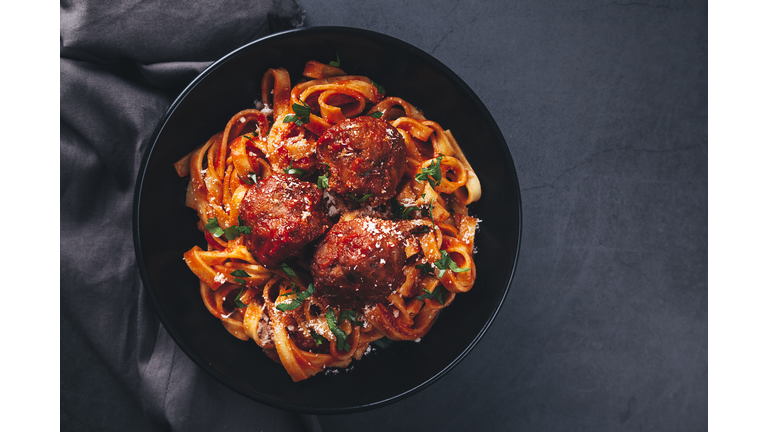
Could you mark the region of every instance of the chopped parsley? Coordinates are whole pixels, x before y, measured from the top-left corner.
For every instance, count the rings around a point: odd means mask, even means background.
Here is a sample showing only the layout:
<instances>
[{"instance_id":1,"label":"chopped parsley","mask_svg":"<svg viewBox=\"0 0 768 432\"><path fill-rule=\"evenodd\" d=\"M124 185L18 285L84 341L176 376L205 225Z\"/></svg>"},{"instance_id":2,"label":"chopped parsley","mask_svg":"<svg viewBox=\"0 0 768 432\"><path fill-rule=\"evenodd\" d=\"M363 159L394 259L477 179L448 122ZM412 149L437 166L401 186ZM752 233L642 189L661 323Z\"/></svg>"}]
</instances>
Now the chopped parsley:
<instances>
[{"instance_id":1,"label":"chopped parsley","mask_svg":"<svg viewBox=\"0 0 768 432\"><path fill-rule=\"evenodd\" d=\"M356 202L361 203L365 202L369 198L374 195L371 193L366 194L361 197L362 198L357 198L354 194L350 193L348 193L348 197Z\"/></svg>"},{"instance_id":2,"label":"chopped parsley","mask_svg":"<svg viewBox=\"0 0 768 432\"><path fill-rule=\"evenodd\" d=\"M336 317L332 309L329 308L326 314L326 319L328 326L332 333L336 336L337 342L336 346L340 350L349 352L351 348L350 347L346 340L347 334L337 326Z\"/></svg>"},{"instance_id":3,"label":"chopped parsley","mask_svg":"<svg viewBox=\"0 0 768 432\"><path fill-rule=\"evenodd\" d=\"M288 277L289 279L293 280L298 278L298 277L294 270L289 266L287 262L283 262L280 266L281 268L285 273Z\"/></svg>"},{"instance_id":4,"label":"chopped parsley","mask_svg":"<svg viewBox=\"0 0 768 432\"><path fill-rule=\"evenodd\" d=\"M456 273L468 272L471 268L460 268L451 258L447 251L443 250L440 250L441 254L441 259L435 262L435 266L439 269L438 274L438 278L441 278L444 274L446 270L450 270Z\"/></svg>"},{"instance_id":5,"label":"chopped parsley","mask_svg":"<svg viewBox=\"0 0 768 432\"><path fill-rule=\"evenodd\" d=\"M314 330L310 329L310 333L317 346L322 345L322 343L327 341L324 337L316 333Z\"/></svg>"},{"instance_id":6,"label":"chopped parsley","mask_svg":"<svg viewBox=\"0 0 768 432\"><path fill-rule=\"evenodd\" d=\"M321 164L325 165L326 169L324 174L318 176L317 183L316 183L318 187L321 191L329 187L329 180L330 168L328 164L327 163L323 163Z\"/></svg>"},{"instance_id":7,"label":"chopped parsley","mask_svg":"<svg viewBox=\"0 0 768 432\"><path fill-rule=\"evenodd\" d=\"M251 234L251 227L247 226L241 226L232 226L223 231L225 235L228 240L233 240L238 237L242 234L249 235Z\"/></svg>"},{"instance_id":8,"label":"chopped parsley","mask_svg":"<svg viewBox=\"0 0 768 432\"><path fill-rule=\"evenodd\" d=\"M421 181L428 181L433 188L433 189L441 184L442 177L441 170L441 161L443 158L442 154L432 161L428 167L422 168L420 172L415 177L416 180Z\"/></svg>"},{"instance_id":9,"label":"chopped parsley","mask_svg":"<svg viewBox=\"0 0 768 432\"><path fill-rule=\"evenodd\" d=\"M371 81L371 84L375 86L379 92L383 95L385 92L384 88L375 82L373 81Z\"/></svg>"},{"instance_id":10,"label":"chopped parsley","mask_svg":"<svg viewBox=\"0 0 768 432\"><path fill-rule=\"evenodd\" d=\"M237 278L244 278L251 277L251 275L247 273L247 272L241 269L238 269L230 273L231 275L236 277ZM240 279L236 279L234 280L238 283L244 284L245 282L244 280Z\"/></svg>"},{"instance_id":11,"label":"chopped parsley","mask_svg":"<svg viewBox=\"0 0 768 432\"><path fill-rule=\"evenodd\" d=\"M257 145L257 140L259 139L255 132L251 132L253 133L243 135L244 137L250 141L255 145Z\"/></svg>"},{"instance_id":12,"label":"chopped parsley","mask_svg":"<svg viewBox=\"0 0 768 432\"><path fill-rule=\"evenodd\" d=\"M425 274L431 274L432 270L432 268L431 264L427 263L423 264L421 264L415 265L415 268L419 269Z\"/></svg>"},{"instance_id":13,"label":"chopped parsley","mask_svg":"<svg viewBox=\"0 0 768 432\"><path fill-rule=\"evenodd\" d=\"M286 295L296 294L296 298L289 303L283 303L276 305L277 309L283 311L294 310L301 306L302 302L311 296L315 291L313 283L308 284L306 292L297 289L296 281L298 277L294 270L289 266L287 262L283 262L280 266L288 278L291 282L291 290L281 295L282 296L288 296Z\"/></svg>"},{"instance_id":14,"label":"chopped parsley","mask_svg":"<svg viewBox=\"0 0 768 432\"><path fill-rule=\"evenodd\" d=\"M246 288L246 284L245 279L239 279L252 276L245 271L240 269L238 269L230 273L231 275L237 277L233 280L237 283L241 284L241 288L239 292L235 298L235 302L238 307L243 308L247 306L243 303L242 303L240 299L243 293Z\"/></svg>"},{"instance_id":15,"label":"chopped parsley","mask_svg":"<svg viewBox=\"0 0 768 432\"><path fill-rule=\"evenodd\" d=\"M393 341L387 337L383 337L379 339L371 342L373 344L380 348L384 349L388 347Z\"/></svg>"},{"instance_id":16,"label":"chopped parsley","mask_svg":"<svg viewBox=\"0 0 768 432\"><path fill-rule=\"evenodd\" d=\"M434 203L434 198L432 198L430 202L429 210L430 218L431 219L433 228L434 228L435 224L433 215Z\"/></svg>"},{"instance_id":17,"label":"chopped parsley","mask_svg":"<svg viewBox=\"0 0 768 432\"><path fill-rule=\"evenodd\" d=\"M447 251L441 250L442 259L436 263L437 266L439 262L440 263L448 267L452 272L457 273L466 272L470 270L470 268L460 268L450 257Z\"/></svg>"},{"instance_id":18,"label":"chopped parsley","mask_svg":"<svg viewBox=\"0 0 768 432\"><path fill-rule=\"evenodd\" d=\"M383 115L383 113L379 111L377 111L372 113L368 116L378 119L381 118Z\"/></svg>"},{"instance_id":19,"label":"chopped parsley","mask_svg":"<svg viewBox=\"0 0 768 432\"><path fill-rule=\"evenodd\" d=\"M243 179L243 182L249 185L252 185L258 182L258 179L255 173L251 171L245 179Z\"/></svg>"},{"instance_id":20,"label":"chopped parsley","mask_svg":"<svg viewBox=\"0 0 768 432\"><path fill-rule=\"evenodd\" d=\"M393 217L396 219L407 219L409 213L413 210L417 208L416 206L412 206L408 207L401 205L396 198L392 198L392 205Z\"/></svg>"},{"instance_id":21,"label":"chopped parsley","mask_svg":"<svg viewBox=\"0 0 768 432\"><path fill-rule=\"evenodd\" d=\"M298 126L301 126L310 122L310 117L311 107L304 102L300 100L300 104L294 103L292 107L295 114L288 115L283 119L283 123L294 123Z\"/></svg>"},{"instance_id":22,"label":"chopped parsley","mask_svg":"<svg viewBox=\"0 0 768 432\"><path fill-rule=\"evenodd\" d=\"M336 337L337 341L337 349L349 352L351 348L350 347L346 340L348 335L338 327L337 323L339 324L346 319L355 325L363 325L363 322L357 320L359 318L353 311L349 310L341 311L339 315L338 322L332 309L329 308L326 314L326 320L329 328Z\"/></svg>"},{"instance_id":23,"label":"chopped parsley","mask_svg":"<svg viewBox=\"0 0 768 432\"><path fill-rule=\"evenodd\" d=\"M313 283L308 284L307 291L295 290L295 285L292 286L293 291L285 294L290 294L296 291L296 298L289 303L283 303L276 305L277 309L283 311L294 310L300 307L303 301L310 297L315 291Z\"/></svg>"},{"instance_id":24,"label":"chopped parsley","mask_svg":"<svg viewBox=\"0 0 768 432\"><path fill-rule=\"evenodd\" d=\"M240 308L245 308L246 306L240 299L246 287L243 283L239 292L235 298L235 304Z\"/></svg>"},{"instance_id":25,"label":"chopped parsley","mask_svg":"<svg viewBox=\"0 0 768 432\"><path fill-rule=\"evenodd\" d=\"M329 178L327 173L322 175L318 176L317 183L318 188L321 190L328 188L329 182Z\"/></svg>"},{"instance_id":26,"label":"chopped parsley","mask_svg":"<svg viewBox=\"0 0 768 432\"><path fill-rule=\"evenodd\" d=\"M458 266L451 258L447 251L443 250L440 250L441 255L441 259L435 262L433 266L437 268L437 278L442 278L447 270L450 270L455 273L469 272L470 268L463 268ZM428 263L415 265L417 266L414 267L419 269L426 274L431 274L433 269L432 265Z\"/></svg>"},{"instance_id":27,"label":"chopped parsley","mask_svg":"<svg viewBox=\"0 0 768 432\"><path fill-rule=\"evenodd\" d=\"M336 60L329 63L329 66L337 68L340 68L341 66L339 55L337 50L336 55Z\"/></svg>"},{"instance_id":28,"label":"chopped parsley","mask_svg":"<svg viewBox=\"0 0 768 432\"><path fill-rule=\"evenodd\" d=\"M206 230L208 230L213 236L218 238L224 235L229 240L233 240L238 237L242 234L249 235L251 232L251 227L238 225L239 226L232 226L224 230L219 225L217 218L210 218L205 226ZM239 219L240 224L242 224L242 219Z\"/></svg>"},{"instance_id":29,"label":"chopped parsley","mask_svg":"<svg viewBox=\"0 0 768 432\"><path fill-rule=\"evenodd\" d=\"M220 228L217 218L211 218L207 220L207 224L205 226L206 230L208 230L213 236L217 238L224 234L224 230Z\"/></svg>"},{"instance_id":30,"label":"chopped parsley","mask_svg":"<svg viewBox=\"0 0 768 432\"><path fill-rule=\"evenodd\" d=\"M298 278L295 271L289 266L287 262L283 262L285 263L280 264L280 268L287 274L289 278Z\"/></svg>"},{"instance_id":31,"label":"chopped parsley","mask_svg":"<svg viewBox=\"0 0 768 432\"><path fill-rule=\"evenodd\" d=\"M343 322L346 318L348 320L352 323L356 325L363 325L363 322L358 320L358 318L362 318L353 312L353 311L350 310L346 310L339 313L339 323Z\"/></svg>"},{"instance_id":32,"label":"chopped parsley","mask_svg":"<svg viewBox=\"0 0 768 432\"><path fill-rule=\"evenodd\" d=\"M416 298L421 300L428 299L436 299L441 305L445 304L446 291L442 285L437 285L431 293L425 288L424 291L426 293L416 297Z\"/></svg>"},{"instance_id":33,"label":"chopped parsley","mask_svg":"<svg viewBox=\"0 0 768 432\"><path fill-rule=\"evenodd\" d=\"M300 177L304 176L308 174L308 171L305 170L300 168L294 168L292 167L293 161L293 159L291 159L289 167L283 170L286 174L292 175L296 175Z\"/></svg>"}]
</instances>

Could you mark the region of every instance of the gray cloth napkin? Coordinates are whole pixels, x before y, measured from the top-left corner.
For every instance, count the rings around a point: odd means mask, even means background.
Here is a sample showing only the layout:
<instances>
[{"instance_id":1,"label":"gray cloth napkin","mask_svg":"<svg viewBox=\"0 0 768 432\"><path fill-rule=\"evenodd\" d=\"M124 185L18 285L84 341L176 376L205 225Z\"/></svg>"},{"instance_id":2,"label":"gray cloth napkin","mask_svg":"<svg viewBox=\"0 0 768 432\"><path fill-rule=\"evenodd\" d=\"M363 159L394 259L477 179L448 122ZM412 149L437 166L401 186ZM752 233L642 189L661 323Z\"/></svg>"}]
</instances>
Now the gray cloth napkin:
<instances>
[{"instance_id":1,"label":"gray cloth napkin","mask_svg":"<svg viewBox=\"0 0 768 432\"><path fill-rule=\"evenodd\" d=\"M211 63L241 45L273 32L303 26L303 11L295 0L246 1L62 1L60 17L60 132L61 204L60 227L61 301L60 356L61 430L272 430L291 431L320 430L317 418L275 409L250 400L221 385L187 358L159 323L137 271L132 238L132 205L139 162L157 124L180 90Z\"/></svg>"}]
</instances>

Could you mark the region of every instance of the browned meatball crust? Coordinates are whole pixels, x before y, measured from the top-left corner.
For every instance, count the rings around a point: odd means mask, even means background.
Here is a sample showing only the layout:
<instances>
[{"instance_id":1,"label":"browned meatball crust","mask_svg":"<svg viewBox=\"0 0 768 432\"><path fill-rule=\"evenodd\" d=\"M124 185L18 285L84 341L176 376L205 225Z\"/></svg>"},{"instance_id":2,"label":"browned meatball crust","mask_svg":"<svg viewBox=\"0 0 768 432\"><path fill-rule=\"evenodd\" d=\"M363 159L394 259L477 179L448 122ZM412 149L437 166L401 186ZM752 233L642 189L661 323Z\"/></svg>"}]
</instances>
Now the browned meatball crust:
<instances>
[{"instance_id":1,"label":"browned meatball crust","mask_svg":"<svg viewBox=\"0 0 768 432\"><path fill-rule=\"evenodd\" d=\"M330 226L324 208L321 191L312 183L301 181L290 175L279 173L275 173L268 178L248 190L240 205L240 216L245 223L252 228L251 235L246 238L246 245L257 260L267 266L277 266L287 258L299 251L309 243L322 235Z\"/></svg>"},{"instance_id":2,"label":"browned meatball crust","mask_svg":"<svg viewBox=\"0 0 768 432\"><path fill-rule=\"evenodd\" d=\"M355 309L385 301L387 297L404 282L403 268L406 258L404 243L405 236L392 221L366 217L336 223L319 244L311 264L311 270L318 296L332 306L348 309Z\"/></svg>"},{"instance_id":3,"label":"browned meatball crust","mask_svg":"<svg viewBox=\"0 0 768 432\"><path fill-rule=\"evenodd\" d=\"M351 119L347 119L327 129L316 142L319 169L326 171L325 163L330 171L328 189L347 198L351 196L360 201L367 195L372 195L363 202L376 206L383 204L395 195L397 186L404 174L406 153L404 139L397 129L384 120L366 116Z\"/></svg>"}]
</instances>

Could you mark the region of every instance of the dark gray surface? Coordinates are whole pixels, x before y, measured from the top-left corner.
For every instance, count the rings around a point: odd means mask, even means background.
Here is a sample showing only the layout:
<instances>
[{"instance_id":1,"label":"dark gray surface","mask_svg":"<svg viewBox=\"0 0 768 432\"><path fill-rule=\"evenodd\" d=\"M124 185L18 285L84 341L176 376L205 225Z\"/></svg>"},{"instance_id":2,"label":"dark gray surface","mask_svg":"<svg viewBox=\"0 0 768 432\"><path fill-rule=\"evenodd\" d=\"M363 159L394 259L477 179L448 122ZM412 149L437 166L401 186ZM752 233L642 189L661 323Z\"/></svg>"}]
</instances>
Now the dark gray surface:
<instances>
[{"instance_id":1,"label":"dark gray surface","mask_svg":"<svg viewBox=\"0 0 768 432\"><path fill-rule=\"evenodd\" d=\"M407 399L383 408L353 415L318 417L323 430L528 430L532 431L699 430L707 429L707 3L692 2L574 2L570 1L390 2L302 1L308 25L359 26L397 37L431 53L461 76L486 104L507 139L522 186L524 225L521 258L512 288L496 322L471 354L437 383ZM226 3L108 2L66 1L61 6L61 430L317 430L317 418L272 409L231 392L199 369L181 352L159 324L139 280L131 244L130 215L136 169L150 133L176 94L210 61L249 40L286 25L295 11L289 2Z\"/></svg>"},{"instance_id":2,"label":"dark gray surface","mask_svg":"<svg viewBox=\"0 0 768 432\"><path fill-rule=\"evenodd\" d=\"M700 430L707 429L707 4L703 2L575 2L569 1L401 2L303 1L308 25L341 25L361 27L398 37L434 55L464 79L492 112L507 140L518 171L522 192L524 222L521 258L510 294L496 322L471 354L442 380L407 400L374 411L346 416L320 416L323 430L529 430L533 431Z\"/></svg>"}]
</instances>

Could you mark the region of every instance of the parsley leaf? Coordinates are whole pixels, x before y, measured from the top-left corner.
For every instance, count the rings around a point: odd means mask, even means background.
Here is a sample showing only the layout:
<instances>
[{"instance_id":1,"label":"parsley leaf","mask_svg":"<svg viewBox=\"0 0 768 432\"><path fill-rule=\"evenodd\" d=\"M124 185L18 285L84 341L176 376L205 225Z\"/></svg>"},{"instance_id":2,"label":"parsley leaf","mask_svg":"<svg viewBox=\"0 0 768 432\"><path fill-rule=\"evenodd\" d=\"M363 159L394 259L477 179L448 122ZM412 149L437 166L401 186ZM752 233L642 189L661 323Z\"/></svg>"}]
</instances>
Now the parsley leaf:
<instances>
[{"instance_id":1,"label":"parsley leaf","mask_svg":"<svg viewBox=\"0 0 768 432\"><path fill-rule=\"evenodd\" d=\"M447 270L451 270L455 273L460 273L470 271L470 268L463 268L458 266L451 258L447 251L443 250L440 250L441 255L441 259L434 263L434 267L438 270L436 274L437 278L442 278ZM419 264L414 267L419 269L426 274L431 274L433 269L432 265L428 263L424 264Z\"/></svg>"},{"instance_id":2,"label":"parsley leaf","mask_svg":"<svg viewBox=\"0 0 768 432\"><path fill-rule=\"evenodd\" d=\"M433 229L435 225L433 214L434 204L434 198L432 198L430 202L429 210L430 216L430 220L431 218Z\"/></svg>"},{"instance_id":3,"label":"parsley leaf","mask_svg":"<svg viewBox=\"0 0 768 432\"><path fill-rule=\"evenodd\" d=\"M240 269L238 269L230 273L231 275L237 277L233 280L241 285L241 289L235 298L235 302L237 306L242 308L247 306L239 300L246 288L246 282L242 279L238 278L248 277L252 276L245 271Z\"/></svg>"},{"instance_id":4,"label":"parsley leaf","mask_svg":"<svg viewBox=\"0 0 768 432\"><path fill-rule=\"evenodd\" d=\"M321 190L328 188L329 182L329 178L327 173L322 175L318 176L317 183L318 188Z\"/></svg>"},{"instance_id":5,"label":"parsley leaf","mask_svg":"<svg viewBox=\"0 0 768 432\"><path fill-rule=\"evenodd\" d=\"M326 314L326 319L328 326L332 333L336 336L337 342L336 346L340 350L349 352L351 348L350 347L346 340L347 334L337 326L336 317L333 310L329 308Z\"/></svg>"},{"instance_id":6,"label":"parsley leaf","mask_svg":"<svg viewBox=\"0 0 768 432\"><path fill-rule=\"evenodd\" d=\"M415 176L415 179L419 181L428 181L433 188L433 189L441 184L442 177L441 170L441 161L443 158L443 156L439 156L433 160L428 167L422 168L420 173Z\"/></svg>"},{"instance_id":7,"label":"parsley leaf","mask_svg":"<svg viewBox=\"0 0 768 432\"><path fill-rule=\"evenodd\" d=\"M218 238L219 237L224 234L224 230L220 228L217 218L211 218L207 220L207 224L205 226L206 230L208 230L213 236Z\"/></svg>"},{"instance_id":8,"label":"parsley leaf","mask_svg":"<svg viewBox=\"0 0 768 432\"><path fill-rule=\"evenodd\" d=\"M470 268L460 268L451 258L447 251L443 250L440 250L441 254L441 259L435 262L435 266L440 270L438 277L442 277L446 270L450 270L456 273L466 272L470 270Z\"/></svg>"},{"instance_id":9,"label":"parsley leaf","mask_svg":"<svg viewBox=\"0 0 768 432\"><path fill-rule=\"evenodd\" d=\"M379 119L380 118L383 116L383 113L379 111L377 111L372 113L368 116Z\"/></svg>"},{"instance_id":10,"label":"parsley leaf","mask_svg":"<svg viewBox=\"0 0 768 432\"><path fill-rule=\"evenodd\" d=\"M363 325L363 321L358 321L357 318L360 318L353 311L349 310L345 310L345 311L340 312L338 320L339 323L343 322L346 318L348 320L352 323L356 325Z\"/></svg>"},{"instance_id":11,"label":"parsley leaf","mask_svg":"<svg viewBox=\"0 0 768 432\"><path fill-rule=\"evenodd\" d=\"M282 123L294 123L298 126L300 126L304 124L300 118L294 114L290 114L290 115L285 116Z\"/></svg>"},{"instance_id":12,"label":"parsley leaf","mask_svg":"<svg viewBox=\"0 0 768 432\"><path fill-rule=\"evenodd\" d=\"M204 227L215 237L220 237L224 234L227 240L233 240L238 237L242 234L249 235L251 232L251 227L247 226L233 226L230 227L225 230L220 227L217 218L211 218L206 222L208 222ZM241 218L239 218L239 223L243 225L243 222Z\"/></svg>"},{"instance_id":13,"label":"parsley leaf","mask_svg":"<svg viewBox=\"0 0 768 432\"><path fill-rule=\"evenodd\" d=\"M408 207L401 205L396 198L392 198L392 205L393 217L396 219L407 219L409 213L413 210L417 208L416 206L412 206Z\"/></svg>"},{"instance_id":14,"label":"parsley leaf","mask_svg":"<svg viewBox=\"0 0 768 432\"><path fill-rule=\"evenodd\" d=\"M329 64L329 66L333 67L340 68L341 65L338 52L336 52L336 61L331 61Z\"/></svg>"},{"instance_id":15,"label":"parsley leaf","mask_svg":"<svg viewBox=\"0 0 768 432\"><path fill-rule=\"evenodd\" d=\"M428 299L436 299L441 305L445 304L446 291L442 285L437 285L431 293L425 288L423 291L426 293L416 297L416 298L421 300Z\"/></svg>"},{"instance_id":16,"label":"parsley leaf","mask_svg":"<svg viewBox=\"0 0 768 432\"><path fill-rule=\"evenodd\" d=\"M305 170L300 168L294 168L292 167L293 159L291 159L289 167L283 170L286 174L293 175L297 175L300 177L304 176L308 174L308 171Z\"/></svg>"},{"instance_id":17,"label":"parsley leaf","mask_svg":"<svg viewBox=\"0 0 768 432\"><path fill-rule=\"evenodd\" d=\"M373 81L371 81L371 84L374 85L381 94L384 94L385 92L384 88L375 82Z\"/></svg>"},{"instance_id":18,"label":"parsley leaf","mask_svg":"<svg viewBox=\"0 0 768 432\"><path fill-rule=\"evenodd\" d=\"M427 263L423 264L421 264L415 265L415 268L419 269L425 274L431 274L432 270L432 268L431 264Z\"/></svg>"},{"instance_id":19,"label":"parsley leaf","mask_svg":"<svg viewBox=\"0 0 768 432\"><path fill-rule=\"evenodd\" d=\"M315 291L315 289L313 283L310 283L308 286L306 291L301 291L297 293L297 300L301 301L305 300L311 296Z\"/></svg>"},{"instance_id":20,"label":"parsley leaf","mask_svg":"<svg viewBox=\"0 0 768 432\"><path fill-rule=\"evenodd\" d=\"M317 346L322 345L322 343L327 341L324 337L316 333L314 330L310 329L310 333L316 344Z\"/></svg>"},{"instance_id":21,"label":"parsley leaf","mask_svg":"<svg viewBox=\"0 0 768 432\"><path fill-rule=\"evenodd\" d=\"M455 273L460 273L470 271L470 268L460 268L455 262L450 259L450 257L447 257L450 270L454 272Z\"/></svg>"},{"instance_id":22,"label":"parsley leaf","mask_svg":"<svg viewBox=\"0 0 768 432\"><path fill-rule=\"evenodd\" d=\"M313 283L308 284L306 291L296 290L296 281L298 277L294 270L289 266L287 262L283 262L280 266L287 276L291 281L291 291L281 295L282 296L288 295L296 293L296 298L289 303L281 303L276 306L280 311L294 310L301 306L302 302L311 296L315 291Z\"/></svg>"},{"instance_id":23,"label":"parsley leaf","mask_svg":"<svg viewBox=\"0 0 768 432\"><path fill-rule=\"evenodd\" d=\"M256 145L257 145L258 137L255 132L253 132L249 134L242 135L244 137Z\"/></svg>"},{"instance_id":24,"label":"parsley leaf","mask_svg":"<svg viewBox=\"0 0 768 432\"><path fill-rule=\"evenodd\" d=\"M287 263L288 262L283 262L280 266L281 266L281 268L286 274L289 278L294 279L299 277L297 275Z\"/></svg>"},{"instance_id":25,"label":"parsley leaf","mask_svg":"<svg viewBox=\"0 0 768 432\"><path fill-rule=\"evenodd\" d=\"M242 234L249 235L251 234L251 227L247 226L232 226L223 231L225 235L228 240L233 240L238 237Z\"/></svg>"},{"instance_id":26,"label":"parsley leaf","mask_svg":"<svg viewBox=\"0 0 768 432\"><path fill-rule=\"evenodd\" d=\"M245 184L251 185L255 184L259 181L255 173L251 171L246 178L242 179Z\"/></svg>"},{"instance_id":27,"label":"parsley leaf","mask_svg":"<svg viewBox=\"0 0 768 432\"><path fill-rule=\"evenodd\" d=\"M230 273L233 277L234 276L239 278L248 277L252 276L245 271L241 269L238 269Z\"/></svg>"},{"instance_id":28,"label":"parsley leaf","mask_svg":"<svg viewBox=\"0 0 768 432\"><path fill-rule=\"evenodd\" d=\"M276 308L282 311L294 310L301 306L302 302L311 296L315 292L315 288L311 282L308 286L306 291L298 291L295 298L289 303L282 303L277 305Z\"/></svg>"},{"instance_id":29,"label":"parsley leaf","mask_svg":"<svg viewBox=\"0 0 768 432\"><path fill-rule=\"evenodd\" d=\"M294 123L298 126L301 126L310 122L310 115L311 107L304 102L300 100L300 104L294 103L292 107L295 114L288 115L283 119L283 123Z\"/></svg>"},{"instance_id":30,"label":"parsley leaf","mask_svg":"<svg viewBox=\"0 0 768 432\"><path fill-rule=\"evenodd\" d=\"M357 198L354 194L350 193L348 193L348 197L356 202L361 203L365 202L365 201L373 195L372 193L366 194L362 197L361 198Z\"/></svg>"},{"instance_id":31,"label":"parsley leaf","mask_svg":"<svg viewBox=\"0 0 768 432\"><path fill-rule=\"evenodd\" d=\"M247 306L240 300L240 298L246 288L245 284L243 283L239 292L235 298L235 303L239 308L243 308ZM238 280L240 279L235 279Z\"/></svg>"},{"instance_id":32,"label":"parsley leaf","mask_svg":"<svg viewBox=\"0 0 768 432\"><path fill-rule=\"evenodd\" d=\"M383 337L381 338L371 342L373 344L383 349L388 347L393 341L387 337Z\"/></svg>"}]
</instances>

